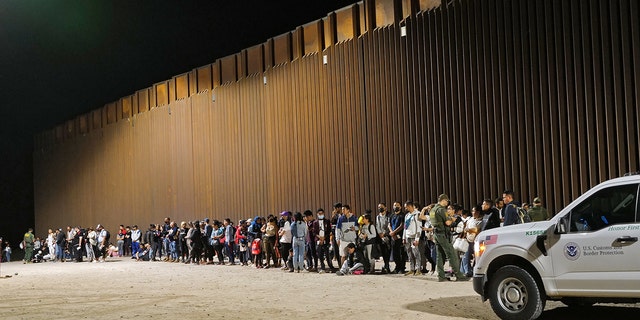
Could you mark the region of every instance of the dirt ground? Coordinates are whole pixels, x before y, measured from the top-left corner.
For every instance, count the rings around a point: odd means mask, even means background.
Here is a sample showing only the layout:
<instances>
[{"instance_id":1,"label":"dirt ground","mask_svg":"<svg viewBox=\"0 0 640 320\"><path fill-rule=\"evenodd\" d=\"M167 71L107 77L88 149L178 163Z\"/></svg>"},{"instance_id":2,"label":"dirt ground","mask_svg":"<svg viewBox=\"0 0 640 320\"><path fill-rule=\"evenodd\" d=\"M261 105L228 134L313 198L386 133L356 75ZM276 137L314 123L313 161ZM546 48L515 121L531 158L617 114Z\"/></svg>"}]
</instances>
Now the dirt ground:
<instances>
[{"instance_id":1,"label":"dirt ground","mask_svg":"<svg viewBox=\"0 0 640 320\"><path fill-rule=\"evenodd\" d=\"M196 319L208 318L229 319L426 319L497 319L487 302L483 303L473 290L471 282L437 282L434 276L371 275L339 276L332 274L302 273L290 273L275 269L259 269L241 266L187 265L179 263L153 262L136 262L127 258L112 258L104 263L57 263L49 262L24 265L21 261L0 264L0 312L2 319L60 319L64 318L109 319L167 318ZM549 302L541 319L571 319L575 317L605 318L638 316L638 306L598 305L578 313L556 302Z\"/></svg>"}]
</instances>

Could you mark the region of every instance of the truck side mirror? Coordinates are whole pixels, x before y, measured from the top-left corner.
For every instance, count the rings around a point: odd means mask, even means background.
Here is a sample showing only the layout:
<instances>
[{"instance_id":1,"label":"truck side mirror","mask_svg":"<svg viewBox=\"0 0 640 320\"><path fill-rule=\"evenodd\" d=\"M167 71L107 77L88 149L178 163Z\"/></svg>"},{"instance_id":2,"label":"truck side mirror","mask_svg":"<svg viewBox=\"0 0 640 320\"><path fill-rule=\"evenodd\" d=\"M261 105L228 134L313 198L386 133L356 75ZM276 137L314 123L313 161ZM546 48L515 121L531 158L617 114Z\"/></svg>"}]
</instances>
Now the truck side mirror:
<instances>
[{"instance_id":1,"label":"truck side mirror","mask_svg":"<svg viewBox=\"0 0 640 320\"><path fill-rule=\"evenodd\" d=\"M563 234L567 233L567 231L568 219L567 214L559 219L555 227L555 234Z\"/></svg>"}]
</instances>

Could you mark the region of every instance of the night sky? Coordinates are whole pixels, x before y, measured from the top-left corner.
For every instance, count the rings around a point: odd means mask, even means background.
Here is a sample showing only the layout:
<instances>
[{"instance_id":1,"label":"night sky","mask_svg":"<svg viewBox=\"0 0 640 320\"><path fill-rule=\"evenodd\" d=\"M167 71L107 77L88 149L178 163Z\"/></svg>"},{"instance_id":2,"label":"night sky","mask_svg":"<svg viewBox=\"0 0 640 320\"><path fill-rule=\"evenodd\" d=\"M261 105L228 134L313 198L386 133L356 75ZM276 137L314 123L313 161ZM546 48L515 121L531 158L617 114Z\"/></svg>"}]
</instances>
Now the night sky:
<instances>
[{"instance_id":1,"label":"night sky","mask_svg":"<svg viewBox=\"0 0 640 320\"><path fill-rule=\"evenodd\" d=\"M213 62L217 59L237 52L294 29L299 26L326 16L330 12L358 2L339 0L271 1L121 1L1 0L0 5L0 126L0 235L16 245L27 228L34 225L32 149L34 134L51 129L64 122L176 75ZM38 235L45 235L47 230L36 230Z\"/></svg>"}]
</instances>

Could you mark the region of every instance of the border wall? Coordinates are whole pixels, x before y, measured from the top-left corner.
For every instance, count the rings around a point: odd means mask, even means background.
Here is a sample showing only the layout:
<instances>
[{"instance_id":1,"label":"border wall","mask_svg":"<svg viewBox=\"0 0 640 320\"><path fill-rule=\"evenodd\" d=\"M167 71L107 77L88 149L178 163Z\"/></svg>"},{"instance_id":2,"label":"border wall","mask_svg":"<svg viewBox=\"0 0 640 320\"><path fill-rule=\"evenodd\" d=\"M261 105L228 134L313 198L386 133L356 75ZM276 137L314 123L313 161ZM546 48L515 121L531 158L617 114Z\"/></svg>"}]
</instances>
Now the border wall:
<instances>
[{"instance_id":1,"label":"border wall","mask_svg":"<svg viewBox=\"0 0 640 320\"><path fill-rule=\"evenodd\" d=\"M439 5L439 1L394 0L369 0L350 6L242 51L157 83L35 136L34 173L36 231L43 232L50 227L103 224L115 232L118 224L146 226L167 216L176 221L209 218L235 220L287 210L328 209L335 200L347 203L359 214L379 203L412 199L424 203L435 202L437 195L444 192L467 208L487 197L496 198L506 187L515 190L517 200L529 201L538 195L554 213L584 191L604 180L640 169L640 105L640 12L637 0L598 1L456 0Z\"/></svg>"}]
</instances>

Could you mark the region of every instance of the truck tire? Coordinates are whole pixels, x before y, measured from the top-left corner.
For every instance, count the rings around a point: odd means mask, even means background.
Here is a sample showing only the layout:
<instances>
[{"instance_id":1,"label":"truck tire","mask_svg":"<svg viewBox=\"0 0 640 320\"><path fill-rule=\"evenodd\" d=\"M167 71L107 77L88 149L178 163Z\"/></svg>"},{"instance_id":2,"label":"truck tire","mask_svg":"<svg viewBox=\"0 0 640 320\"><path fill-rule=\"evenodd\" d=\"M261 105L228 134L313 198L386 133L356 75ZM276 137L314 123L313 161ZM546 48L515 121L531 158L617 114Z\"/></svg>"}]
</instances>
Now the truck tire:
<instances>
[{"instance_id":1,"label":"truck tire","mask_svg":"<svg viewBox=\"0 0 640 320\"><path fill-rule=\"evenodd\" d=\"M502 319L537 319L541 314L545 305L545 297L541 292L534 278L525 270L517 266L509 265L501 268L495 272L489 281L488 294L491 306L496 315Z\"/></svg>"}]
</instances>

